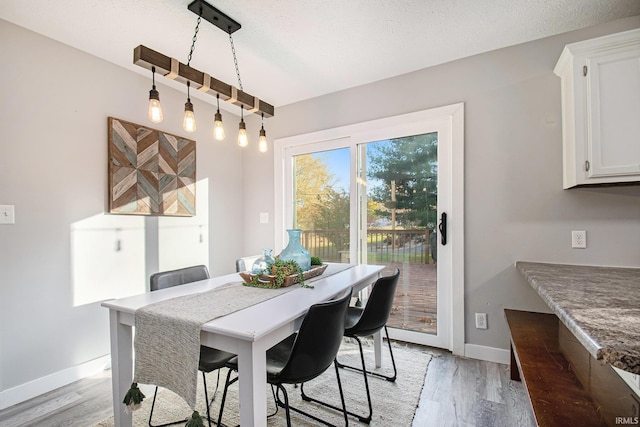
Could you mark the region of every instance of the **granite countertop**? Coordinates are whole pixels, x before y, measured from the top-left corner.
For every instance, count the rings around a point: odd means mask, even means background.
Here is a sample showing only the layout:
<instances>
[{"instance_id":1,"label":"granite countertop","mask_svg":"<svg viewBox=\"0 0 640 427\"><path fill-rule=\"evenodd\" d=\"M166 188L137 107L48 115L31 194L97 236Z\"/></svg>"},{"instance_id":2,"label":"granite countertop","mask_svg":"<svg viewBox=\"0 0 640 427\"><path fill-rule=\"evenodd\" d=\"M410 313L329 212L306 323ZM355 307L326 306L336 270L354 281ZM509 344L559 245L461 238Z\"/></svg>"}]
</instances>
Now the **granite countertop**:
<instances>
[{"instance_id":1,"label":"granite countertop","mask_svg":"<svg viewBox=\"0 0 640 427\"><path fill-rule=\"evenodd\" d=\"M524 276L556 315L584 346L593 357L619 368L640 375L640 268L621 268L538 263L517 261L516 267Z\"/></svg>"}]
</instances>

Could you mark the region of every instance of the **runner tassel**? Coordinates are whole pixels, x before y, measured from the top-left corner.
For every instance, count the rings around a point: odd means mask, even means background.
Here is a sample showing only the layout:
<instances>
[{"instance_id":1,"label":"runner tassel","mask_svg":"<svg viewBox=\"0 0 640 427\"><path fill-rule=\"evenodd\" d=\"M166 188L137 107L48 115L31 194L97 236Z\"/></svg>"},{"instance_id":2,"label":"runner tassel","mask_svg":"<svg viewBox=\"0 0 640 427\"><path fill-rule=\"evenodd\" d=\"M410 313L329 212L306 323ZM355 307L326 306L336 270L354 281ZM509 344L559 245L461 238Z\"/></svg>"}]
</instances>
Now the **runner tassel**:
<instances>
[{"instance_id":1,"label":"runner tassel","mask_svg":"<svg viewBox=\"0 0 640 427\"><path fill-rule=\"evenodd\" d=\"M125 412L130 413L140 408L143 400L145 396L139 388L138 389L137 383L133 382L129 390L124 397L123 404L125 404Z\"/></svg>"},{"instance_id":2,"label":"runner tassel","mask_svg":"<svg viewBox=\"0 0 640 427\"><path fill-rule=\"evenodd\" d=\"M194 410L192 415L185 425L185 427L205 427L204 423L202 418L198 412Z\"/></svg>"}]
</instances>

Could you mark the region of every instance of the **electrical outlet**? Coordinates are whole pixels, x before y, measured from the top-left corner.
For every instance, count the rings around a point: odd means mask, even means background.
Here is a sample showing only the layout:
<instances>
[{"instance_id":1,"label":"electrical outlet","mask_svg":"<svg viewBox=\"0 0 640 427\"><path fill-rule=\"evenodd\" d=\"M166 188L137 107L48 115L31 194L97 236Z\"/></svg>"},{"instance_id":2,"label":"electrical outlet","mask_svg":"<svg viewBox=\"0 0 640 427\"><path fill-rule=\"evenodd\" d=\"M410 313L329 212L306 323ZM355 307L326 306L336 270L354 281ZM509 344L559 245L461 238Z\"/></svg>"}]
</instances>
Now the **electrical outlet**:
<instances>
[{"instance_id":1,"label":"electrical outlet","mask_svg":"<svg viewBox=\"0 0 640 427\"><path fill-rule=\"evenodd\" d=\"M0 224L15 224L15 218L14 205L0 205Z\"/></svg>"},{"instance_id":2,"label":"electrical outlet","mask_svg":"<svg viewBox=\"0 0 640 427\"><path fill-rule=\"evenodd\" d=\"M488 329L487 320L487 314L485 313L475 313L476 319L476 328L479 329Z\"/></svg>"},{"instance_id":3,"label":"electrical outlet","mask_svg":"<svg viewBox=\"0 0 640 427\"><path fill-rule=\"evenodd\" d=\"M578 248L583 249L587 247L586 235L586 231L572 231L572 248Z\"/></svg>"}]
</instances>

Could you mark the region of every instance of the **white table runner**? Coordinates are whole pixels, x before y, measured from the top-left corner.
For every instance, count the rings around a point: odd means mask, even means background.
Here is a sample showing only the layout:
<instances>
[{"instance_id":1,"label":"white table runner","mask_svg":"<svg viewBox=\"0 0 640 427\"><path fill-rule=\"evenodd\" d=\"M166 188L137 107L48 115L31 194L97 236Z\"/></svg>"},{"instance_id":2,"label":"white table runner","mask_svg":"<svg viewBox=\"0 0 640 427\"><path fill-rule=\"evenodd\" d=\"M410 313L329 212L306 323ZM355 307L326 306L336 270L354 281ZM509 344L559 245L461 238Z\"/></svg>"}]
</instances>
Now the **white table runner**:
<instances>
[{"instance_id":1,"label":"white table runner","mask_svg":"<svg viewBox=\"0 0 640 427\"><path fill-rule=\"evenodd\" d=\"M146 384L152 384L169 389L181 396L193 408L195 407L200 343L200 333L202 325L214 319L243 309L300 288L300 285L274 289L265 289L245 286L240 283L230 283L209 291L180 297L148 305L135 311L135 359L134 382ZM323 275L304 281L309 283L350 268L350 264L330 264ZM313 288L304 290L312 292Z\"/></svg>"}]
</instances>

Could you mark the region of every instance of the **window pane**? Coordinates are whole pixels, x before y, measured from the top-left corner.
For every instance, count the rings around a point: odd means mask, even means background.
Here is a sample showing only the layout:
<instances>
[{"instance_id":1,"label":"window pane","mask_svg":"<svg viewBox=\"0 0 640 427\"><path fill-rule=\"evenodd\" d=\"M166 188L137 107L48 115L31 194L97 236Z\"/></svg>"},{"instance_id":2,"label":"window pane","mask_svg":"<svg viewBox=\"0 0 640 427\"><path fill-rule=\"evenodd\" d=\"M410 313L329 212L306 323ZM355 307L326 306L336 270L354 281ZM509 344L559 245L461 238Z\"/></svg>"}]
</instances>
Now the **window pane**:
<instances>
[{"instance_id":1,"label":"window pane","mask_svg":"<svg viewBox=\"0 0 640 427\"><path fill-rule=\"evenodd\" d=\"M322 261L331 262L349 262L349 244L350 195L349 158L349 148L337 149L301 155L294 157L294 227L303 230L302 237L302 244L310 252L311 256L318 256Z\"/></svg>"},{"instance_id":2,"label":"window pane","mask_svg":"<svg viewBox=\"0 0 640 427\"><path fill-rule=\"evenodd\" d=\"M437 330L437 276L436 272L437 246L435 230L437 223L437 150L438 136L436 132L368 143L360 152L360 163L359 182L364 182L366 205L361 204L361 208L365 209L366 241L366 263L386 266L383 275L392 274L398 267L401 272L392 312L388 325L396 328L436 334Z\"/></svg>"}]
</instances>

